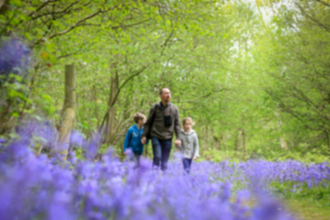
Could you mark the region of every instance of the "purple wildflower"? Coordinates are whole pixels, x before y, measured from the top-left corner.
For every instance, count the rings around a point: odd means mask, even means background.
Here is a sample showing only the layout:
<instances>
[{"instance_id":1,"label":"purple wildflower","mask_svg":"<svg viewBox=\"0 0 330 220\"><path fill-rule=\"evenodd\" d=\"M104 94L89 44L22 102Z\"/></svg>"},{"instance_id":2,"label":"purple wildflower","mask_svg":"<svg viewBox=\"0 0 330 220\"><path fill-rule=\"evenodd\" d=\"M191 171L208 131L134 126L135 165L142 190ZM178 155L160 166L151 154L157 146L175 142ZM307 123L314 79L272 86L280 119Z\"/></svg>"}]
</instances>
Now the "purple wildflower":
<instances>
[{"instance_id":1,"label":"purple wildflower","mask_svg":"<svg viewBox=\"0 0 330 220\"><path fill-rule=\"evenodd\" d=\"M13 39L9 41L2 42L0 48L0 75L4 75L8 76L11 72L12 73L19 75L24 75L27 71L28 66L31 61L31 51L27 46L17 39Z\"/></svg>"}]
</instances>

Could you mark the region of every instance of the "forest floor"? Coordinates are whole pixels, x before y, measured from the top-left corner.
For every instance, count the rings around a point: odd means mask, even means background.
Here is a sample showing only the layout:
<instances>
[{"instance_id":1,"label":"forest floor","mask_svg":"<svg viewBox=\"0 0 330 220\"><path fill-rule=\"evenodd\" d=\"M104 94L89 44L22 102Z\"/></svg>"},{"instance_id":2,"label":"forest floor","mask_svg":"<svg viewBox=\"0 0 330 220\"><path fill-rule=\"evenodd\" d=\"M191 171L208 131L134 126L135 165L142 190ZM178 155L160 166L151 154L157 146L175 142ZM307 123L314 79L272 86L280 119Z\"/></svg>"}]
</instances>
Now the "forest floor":
<instances>
[{"instance_id":1,"label":"forest floor","mask_svg":"<svg viewBox=\"0 0 330 220\"><path fill-rule=\"evenodd\" d=\"M320 202L306 198L291 198L293 199L288 199L284 200L285 205L286 204L288 208L294 215L298 220L330 220L330 209Z\"/></svg>"}]
</instances>

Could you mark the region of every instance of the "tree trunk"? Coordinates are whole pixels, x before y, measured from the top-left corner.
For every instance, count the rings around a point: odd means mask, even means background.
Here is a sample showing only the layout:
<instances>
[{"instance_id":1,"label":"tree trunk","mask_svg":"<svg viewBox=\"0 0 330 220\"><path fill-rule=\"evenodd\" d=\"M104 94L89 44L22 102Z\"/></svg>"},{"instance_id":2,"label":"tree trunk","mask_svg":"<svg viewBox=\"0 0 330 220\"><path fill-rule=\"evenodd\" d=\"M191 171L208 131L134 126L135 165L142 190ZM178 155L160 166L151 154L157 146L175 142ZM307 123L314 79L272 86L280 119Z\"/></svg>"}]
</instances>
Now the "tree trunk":
<instances>
[{"instance_id":1,"label":"tree trunk","mask_svg":"<svg viewBox=\"0 0 330 220\"><path fill-rule=\"evenodd\" d=\"M222 130L221 137L222 144L224 148L224 150L227 150L227 147L225 143L225 136L223 131Z\"/></svg>"},{"instance_id":2,"label":"tree trunk","mask_svg":"<svg viewBox=\"0 0 330 220\"><path fill-rule=\"evenodd\" d=\"M327 142L328 151L330 154L330 138L328 130L324 130L325 136L326 134Z\"/></svg>"},{"instance_id":3,"label":"tree trunk","mask_svg":"<svg viewBox=\"0 0 330 220\"><path fill-rule=\"evenodd\" d=\"M149 152L148 149L149 151L149 146L151 146L151 139L148 144L149 145L145 145L143 154L146 158L147 157L149 156Z\"/></svg>"},{"instance_id":4,"label":"tree trunk","mask_svg":"<svg viewBox=\"0 0 330 220\"><path fill-rule=\"evenodd\" d=\"M103 118L101 125L98 131L102 136L102 143L111 144L116 141L116 134L121 124L120 122L116 123L115 119L116 115L116 109L115 104L117 103L119 95L120 92L129 81L133 79L144 71L147 67L148 66L144 66L138 70L133 72L130 72L130 76L128 77L120 83L119 81L118 62L118 55L115 59L115 61L114 62L110 64L110 71L111 75L110 82L110 93L108 103L108 108L106 113L104 117Z\"/></svg>"},{"instance_id":5,"label":"tree trunk","mask_svg":"<svg viewBox=\"0 0 330 220\"><path fill-rule=\"evenodd\" d=\"M286 141L285 142L286 137L285 139L285 134L283 134L281 138L280 136L280 144L282 149L286 150L288 149L288 145ZM282 121L278 112L275 111L275 116L278 118L277 123L277 127L279 131L281 131L282 123Z\"/></svg>"},{"instance_id":6,"label":"tree trunk","mask_svg":"<svg viewBox=\"0 0 330 220\"><path fill-rule=\"evenodd\" d=\"M284 133L282 137L280 137L281 148L287 150L288 149L288 145L286 141L285 140L286 138Z\"/></svg>"},{"instance_id":7,"label":"tree trunk","mask_svg":"<svg viewBox=\"0 0 330 220\"><path fill-rule=\"evenodd\" d=\"M75 92L76 84L76 68L74 64L65 66L65 96L64 103L62 111L61 119L61 123L59 127L59 132L55 148L55 152L60 154L63 156L63 160L66 160L67 155L70 142L70 136L74 123L75 118L76 98L76 90Z\"/></svg>"},{"instance_id":8,"label":"tree trunk","mask_svg":"<svg viewBox=\"0 0 330 220\"><path fill-rule=\"evenodd\" d=\"M115 128L114 130L115 125L116 107L114 106L115 104L115 100L119 91L118 88L118 74L115 74L117 75L111 77L110 82L111 86L110 87L110 94L108 104L107 116L105 124L104 137L104 141L103 143L111 144L111 143L114 138Z\"/></svg>"},{"instance_id":9,"label":"tree trunk","mask_svg":"<svg viewBox=\"0 0 330 220\"><path fill-rule=\"evenodd\" d=\"M209 136L208 135L209 131L208 126L206 126L205 131L205 143L206 149L209 149L209 138L208 140Z\"/></svg>"},{"instance_id":10,"label":"tree trunk","mask_svg":"<svg viewBox=\"0 0 330 220\"><path fill-rule=\"evenodd\" d=\"M215 136L213 136L213 138L215 142L215 147L217 150L221 150L220 147L220 143L219 139Z\"/></svg>"},{"instance_id":11,"label":"tree trunk","mask_svg":"<svg viewBox=\"0 0 330 220\"><path fill-rule=\"evenodd\" d=\"M246 139L244 127L241 132L242 138L243 153L244 159L246 155L246 141L245 137Z\"/></svg>"},{"instance_id":12,"label":"tree trunk","mask_svg":"<svg viewBox=\"0 0 330 220\"><path fill-rule=\"evenodd\" d=\"M99 115L98 106L97 93L96 86L95 83L92 87L92 95L95 107L94 105L94 113L95 117L97 120L97 125L96 125L97 127L100 126L99 121Z\"/></svg>"},{"instance_id":13,"label":"tree trunk","mask_svg":"<svg viewBox=\"0 0 330 220\"><path fill-rule=\"evenodd\" d=\"M235 151L238 151L240 143L240 130L238 130L237 133L235 140Z\"/></svg>"}]
</instances>

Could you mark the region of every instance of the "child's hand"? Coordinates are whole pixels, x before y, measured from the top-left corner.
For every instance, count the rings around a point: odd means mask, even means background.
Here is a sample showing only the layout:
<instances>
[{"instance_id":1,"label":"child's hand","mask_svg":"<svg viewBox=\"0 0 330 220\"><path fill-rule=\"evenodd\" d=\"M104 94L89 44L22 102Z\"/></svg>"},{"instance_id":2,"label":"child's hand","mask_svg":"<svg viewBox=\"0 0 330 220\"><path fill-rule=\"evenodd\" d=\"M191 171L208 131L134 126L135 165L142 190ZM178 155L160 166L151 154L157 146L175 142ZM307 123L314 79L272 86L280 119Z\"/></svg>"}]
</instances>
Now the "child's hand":
<instances>
[{"instance_id":1,"label":"child's hand","mask_svg":"<svg viewBox=\"0 0 330 220\"><path fill-rule=\"evenodd\" d=\"M198 157L194 157L193 160L199 159L198 158Z\"/></svg>"},{"instance_id":2,"label":"child's hand","mask_svg":"<svg viewBox=\"0 0 330 220\"><path fill-rule=\"evenodd\" d=\"M141 142L144 146L146 143L146 137L144 137L141 139Z\"/></svg>"},{"instance_id":3,"label":"child's hand","mask_svg":"<svg viewBox=\"0 0 330 220\"><path fill-rule=\"evenodd\" d=\"M181 140L177 139L178 140L175 140L174 144L178 147L180 147L181 143Z\"/></svg>"}]
</instances>

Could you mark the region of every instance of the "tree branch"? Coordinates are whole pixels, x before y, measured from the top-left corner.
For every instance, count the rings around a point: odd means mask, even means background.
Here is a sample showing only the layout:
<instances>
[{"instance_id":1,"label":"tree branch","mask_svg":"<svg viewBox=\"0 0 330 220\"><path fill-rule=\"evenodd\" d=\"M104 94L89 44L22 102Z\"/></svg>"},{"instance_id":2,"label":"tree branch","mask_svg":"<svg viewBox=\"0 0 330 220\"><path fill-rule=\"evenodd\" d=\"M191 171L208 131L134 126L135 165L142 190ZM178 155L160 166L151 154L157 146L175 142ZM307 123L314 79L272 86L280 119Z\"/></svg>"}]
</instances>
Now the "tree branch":
<instances>
[{"instance_id":1,"label":"tree branch","mask_svg":"<svg viewBox=\"0 0 330 220\"><path fill-rule=\"evenodd\" d=\"M56 57L57 60L60 59L64 58L77 54L81 51L81 49L78 51L66 54Z\"/></svg>"},{"instance_id":2,"label":"tree branch","mask_svg":"<svg viewBox=\"0 0 330 220\"><path fill-rule=\"evenodd\" d=\"M108 110L102 120L101 125L98 130L98 133L101 133L103 129L104 125L107 120L109 113L108 115Z\"/></svg>"},{"instance_id":3,"label":"tree branch","mask_svg":"<svg viewBox=\"0 0 330 220\"><path fill-rule=\"evenodd\" d=\"M67 29L62 31L63 32L56 33L52 35L49 37L47 38L50 39L51 39L58 36L63 35L69 32L83 22L94 17L103 11L99 10L94 13L89 15L78 21L73 25Z\"/></svg>"},{"instance_id":4,"label":"tree branch","mask_svg":"<svg viewBox=\"0 0 330 220\"><path fill-rule=\"evenodd\" d=\"M127 25L121 25L110 27L110 28L114 30L120 28L127 28L132 27L137 25L142 24L146 22L151 20L152 19L148 19L135 23Z\"/></svg>"},{"instance_id":5,"label":"tree branch","mask_svg":"<svg viewBox=\"0 0 330 220\"><path fill-rule=\"evenodd\" d=\"M121 28L127 28L135 26L146 22L151 20L152 19L148 19L135 23L127 25L122 25L114 26L110 27L112 26L106 26L109 28L113 30L115 30ZM99 27L103 26L99 23L88 23L86 22L78 25L79 27L82 26L94 26Z\"/></svg>"},{"instance_id":6,"label":"tree branch","mask_svg":"<svg viewBox=\"0 0 330 220\"><path fill-rule=\"evenodd\" d=\"M35 20L41 17L49 15L54 15L52 16L59 14L65 14L71 12L69 9L70 9L76 4L80 2L78 1L76 1L66 7L64 10L60 11L53 12L49 13L46 13L40 14L34 17L32 17L32 20ZM53 20L63 17L61 16L57 17L53 17L55 18Z\"/></svg>"},{"instance_id":7,"label":"tree branch","mask_svg":"<svg viewBox=\"0 0 330 220\"><path fill-rule=\"evenodd\" d=\"M50 3L58 1L59 0L50 0L48 1L47 1L42 4L34 11L28 14L28 16L31 16L36 13L39 12L39 11Z\"/></svg>"},{"instance_id":8,"label":"tree branch","mask_svg":"<svg viewBox=\"0 0 330 220\"><path fill-rule=\"evenodd\" d=\"M327 32L330 32L330 27L327 27L329 26L323 24L313 17L308 14L299 4L296 4L299 8L302 13L303 14L308 18L315 23L320 27L324 28Z\"/></svg>"},{"instance_id":9,"label":"tree branch","mask_svg":"<svg viewBox=\"0 0 330 220\"><path fill-rule=\"evenodd\" d=\"M173 28L170 34L167 38L162 46L163 48L161 52L161 56L162 56L167 46L169 41L172 37L174 33L174 32Z\"/></svg>"},{"instance_id":10,"label":"tree branch","mask_svg":"<svg viewBox=\"0 0 330 220\"><path fill-rule=\"evenodd\" d=\"M30 17L34 14L38 12L43 8L49 4L50 3L58 1L59 0L51 0L47 1L40 5L36 10L29 13L28 16ZM24 22L23 18L22 20L21 20L14 26L12 27L14 28L18 27L20 24ZM48 13L51 14L53 13Z\"/></svg>"},{"instance_id":11,"label":"tree branch","mask_svg":"<svg viewBox=\"0 0 330 220\"><path fill-rule=\"evenodd\" d=\"M318 2L328 7L330 7L330 4L322 1L320 0L315 0Z\"/></svg>"},{"instance_id":12,"label":"tree branch","mask_svg":"<svg viewBox=\"0 0 330 220\"><path fill-rule=\"evenodd\" d=\"M111 104L112 107L115 103L118 97L120 92L125 85L126 84L132 79L137 76L145 70L148 66L144 66L139 70L137 71L125 80L122 84L118 89L118 91L116 95Z\"/></svg>"}]
</instances>

